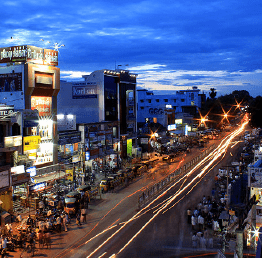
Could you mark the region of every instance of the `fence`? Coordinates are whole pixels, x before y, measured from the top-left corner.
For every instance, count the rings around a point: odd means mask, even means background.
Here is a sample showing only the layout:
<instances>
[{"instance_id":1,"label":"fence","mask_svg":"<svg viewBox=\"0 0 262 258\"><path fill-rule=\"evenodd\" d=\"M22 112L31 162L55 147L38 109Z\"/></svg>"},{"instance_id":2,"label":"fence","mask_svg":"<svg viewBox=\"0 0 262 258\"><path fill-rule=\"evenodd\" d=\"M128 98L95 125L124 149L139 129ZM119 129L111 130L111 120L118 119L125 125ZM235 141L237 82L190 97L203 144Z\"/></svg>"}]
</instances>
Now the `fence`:
<instances>
[{"instance_id":1,"label":"fence","mask_svg":"<svg viewBox=\"0 0 262 258\"><path fill-rule=\"evenodd\" d=\"M209 154L215 147L215 145L212 145L199 155L199 156L195 157L184 165L167 176L163 179L152 186L149 187L139 195L138 200L138 207L139 209L143 207L144 206L156 196L158 195L172 183L177 177L185 174L197 163Z\"/></svg>"}]
</instances>

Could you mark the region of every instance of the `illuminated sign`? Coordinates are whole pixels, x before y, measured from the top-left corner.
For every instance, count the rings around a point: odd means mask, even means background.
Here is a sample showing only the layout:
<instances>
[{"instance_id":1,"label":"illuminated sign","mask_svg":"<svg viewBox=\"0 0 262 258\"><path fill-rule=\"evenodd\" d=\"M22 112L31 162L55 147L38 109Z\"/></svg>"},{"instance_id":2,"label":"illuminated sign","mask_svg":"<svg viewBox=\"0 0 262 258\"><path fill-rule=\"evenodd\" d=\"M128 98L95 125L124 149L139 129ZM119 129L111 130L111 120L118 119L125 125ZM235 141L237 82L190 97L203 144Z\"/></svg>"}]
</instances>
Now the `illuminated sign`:
<instances>
[{"instance_id":1,"label":"illuminated sign","mask_svg":"<svg viewBox=\"0 0 262 258\"><path fill-rule=\"evenodd\" d=\"M10 118L10 117L14 112L14 106L0 106L0 119L3 118Z\"/></svg>"},{"instance_id":2,"label":"illuminated sign","mask_svg":"<svg viewBox=\"0 0 262 258\"><path fill-rule=\"evenodd\" d=\"M168 129L169 131L172 130L176 130L176 124L171 124L173 125L168 125Z\"/></svg>"},{"instance_id":3,"label":"illuminated sign","mask_svg":"<svg viewBox=\"0 0 262 258\"><path fill-rule=\"evenodd\" d=\"M12 167L11 168L11 173L16 174L20 174L25 172L24 165L18 165L20 166Z\"/></svg>"},{"instance_id":4,"label":"illuminated sign","mask_svg":"<svg viewBox=\"0 0 262 258\"><path fill-rule=\"evenodd\" d=\"M77 86L72 86L72 98L75 99L95 98L97 98L97 86L95 85L81 85Z\"/></svg>"},{"instance_id":5,"label":"illuminated sign","mask_svg":"<svg viewBox=\"0 0 262 258\"><path fill-rule=\"evenodd\" d=\"M21 136L16 136L6 137L4 138L4 142L5 148L14 147L21 146L22 144L22 136L20 135Z\"/></svg>"},{"instance_id":6,"label":"illuminated sign","mask_svg":"<svg viewBox=\"0 0 262 258\"><path fill-rule=\"evenodd\" d=\"M23 144L24 152L27 151L31 150L35 150L39 148L40 140L40 136L26 136L28 137L23 137Z\"/></svg>"},{"instance_id":7,"label":"illuminated sign","mask_svg":"<svg viewBox=\"0 0 262 258\"><path fill-rule=\"evenodd\" d=\"M46 188L46 182L40 182L42 183L38 183L34 185L29 186L29 191L38 191L42 190Z\"/></svg>"},{"instance_id":8,"label":"illuminated sign","mask_svg":"<svg viewBox=\"0 0 262 258\"><path fill-rule=\"evenodd\" d=\"M50 97L40 97L32 96L31 99L31 109L33 110L37 109L39 113L39 116L50 116L51 114L52 102L52 98Z\"/></svg>"},{"instance_id":9,"label":"illuminated sign","mask_svg":"<svg viewBox=\"0 0 262 258\"><path fill-rule=\"evenodd\" d=\"M175 124L182 124L182 119L175 119Z\"/></svg>"},{"instance_id":10,"label":"illuminated sign","mask_svg":"<svg viewBox=\"0 0 262 258\"><path fill-rule=\"evenodd\" d=\"M29 62L39 64L50 65L57 66L58 64L58 51L40 48L38 47L26 45L21 45L23 46L14 46L10 47L0 48L0 63L4 63L23 62Z\"/></svg>"},{"instance_id":11,"label":"illuminated sign","mask_svg":"<svg viewBox=\"0 0 262 258\"><path fill-rule=\"evenodd\" d=\"M90 160L90 153L91 152L87 151L85 153L85 160L88 161Z\"/></svg>"},{"instance_id":12,"label":"illuminated sign","mask_svg":"<svg viewBox=\"0 0 262 258\"><path fill-rule=\"evenodd\" d=\"M28 167L30 168L26 169L26 172L30 174L30 177L32 177L36 176L36 167L35 166L31 166L33 167Z\"/></svg>"}]
</instances>

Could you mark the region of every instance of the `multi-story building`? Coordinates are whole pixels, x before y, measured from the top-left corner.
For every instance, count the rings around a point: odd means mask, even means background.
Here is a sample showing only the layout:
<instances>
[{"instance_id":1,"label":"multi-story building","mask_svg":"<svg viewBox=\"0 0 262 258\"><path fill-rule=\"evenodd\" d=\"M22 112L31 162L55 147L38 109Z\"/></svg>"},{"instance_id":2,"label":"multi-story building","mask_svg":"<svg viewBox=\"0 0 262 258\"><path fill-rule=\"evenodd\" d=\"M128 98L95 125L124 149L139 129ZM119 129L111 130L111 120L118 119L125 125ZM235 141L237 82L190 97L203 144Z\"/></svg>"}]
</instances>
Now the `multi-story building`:
<instances>
[{"instance_id":1,"label":"multi-story building","mask_svg":"<svg viewBox=\"0 0 262 258\"><path fill-rule=\"evenodd\" d=\"M192 89L175 91L175 94L155 95L152 91L144 90L137 90L137 122L143 123L148 122L157 122L161 124L166 127L169 125L175 124L175 119L180 119L184 120L183 123L185 122L189 124L193 122L192 117L198 113L198 109L201 108L201 97L200 90L196 87L192 87Z\"/></svg>"},{"instance_id":2,"label":"multi-story building","mask_svg":"<svg viewBox=\"0 0 262 258\"><path fill-rule=\"evenodd\" d=\"M86 130L84 127L85 124L102 123L99 130L108 130L106 129L101 129L105 126L104 122L112 122L112 136L113 142L112 146L116 146L122 157L126 157L129 153L129 147L131 141L131 149L135 146L136 134L136 110L135 106L136 90L136 75L126 70L97 70L88 75L83 76L84 81L74 82L69 82L61 81L61 90L58 99L58 113L66 115L76 115L76 124L81 124L81 129L84 135L88 135L83 132L89 131L88 124ZM89 141L88 138L84 138L83 143L88 148ZM91 154L100 152L92 150ZM101 148L102 146L97 145L96 148ZM93 159L91 155L89 159Z\"/></svg>"},{"instance_id":3,"label":"multi-story building","mask_svg":"<svg viewBox=\"0 0 262 258\"><path fill-rule=\"evenodd\" d=\"M0 171L10 171L12 178L12 187L18 186L30 180L29 174L36 176L41 174L37 169L53 166L57 163L57 134L56 121L57 97L60 87L60 69L56 67L58 64L58 52L54 50L43 49L38 47L25 45L21 46L0 48L1 62L4 65L0 67L0 89L1 93L0 98L1 107L0 124ZM31 170L35 171L31 174Z\"/></svg>"}]
</instances>

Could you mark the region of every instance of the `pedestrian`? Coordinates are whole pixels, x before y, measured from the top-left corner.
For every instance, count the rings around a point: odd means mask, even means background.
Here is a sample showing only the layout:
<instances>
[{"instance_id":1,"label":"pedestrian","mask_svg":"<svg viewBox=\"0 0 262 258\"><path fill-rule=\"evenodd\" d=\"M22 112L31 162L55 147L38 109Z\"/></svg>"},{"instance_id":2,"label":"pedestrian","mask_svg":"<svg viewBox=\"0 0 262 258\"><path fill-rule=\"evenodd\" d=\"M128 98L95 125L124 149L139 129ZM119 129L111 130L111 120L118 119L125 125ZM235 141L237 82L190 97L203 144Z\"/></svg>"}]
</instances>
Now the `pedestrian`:
<instances>
[{"instance_id":1,"label":"pedestrian","mask_svg":"<svg viewBox=\"0 0 262 258\"><path fill-rule=\"evenodd\" d=\"M195 209L193 213L193 214L196 218L199 214L199 212L196 206Z\"/></svg>"},{"instance_id":2,"label":"pedestrian","mask_svg":"<svg viewBox=\"0 0 262 258\"><path fill-rule=\"evenodd\" d=\"M200 241L200 248L203 250L207 249L206 248L206 240L203 235L204 234L201 234Z\"/></svg>"},{"instance_id":3,"label":"pedestrian","mask_svg":"<svg viewBox=\"0 0 262 258\"><path fill-rule=\"evenodd\" d=\"M59 214L56 219L57 229L60 234L61 232L61 226L62 228L61 222L62 224L61 220L61 216Z\"/></svg>"},{"instance_id":4,"label":"pedestrian","mask_svg":"<svg viewBox=\"0 0 262 258\"><path fill-rule=\"evenodd\" d=\"M195 232L192 237L192 246L195 250L197 248L197 244L198 240Z\"/></svg>"},{"instance_id":5,"label":"pedestrian","mask_svg":"<svg viewBox=\"0 0 262 258\"><path fill-rule=\"evenodd\" d=\"M192 212L190 208L188 208L187 213L187 218L188 224L191 224L191 220Z\"/></svg>"},{"instance_id":6,"label":"pedestrian","mask_svg":"<svg viewBox=\"0 0 262 258\"><path fill-rule=\"evenodd\" d=\"M39 229L38 236L39 247L40 249L43 245L43 232L40 230Z\"/></svg>"},{"instance_id":7,"label":"pedestrian","mask_svg":"<svg viewBox=\"0 0 262 258\"><path fill-rule=\"evenodd\" d=\"M45 242L43 243L46 244L48 250L48 248L51 248L51 235L49 231L47 231L44 233L44 237L43 237Z\"/></svg>"},{"instance_id":8,"label":"pedestrian","mask_svg":"<svg viewBox=\"0 0 262 258\"><path fill-rule=\"evenodd\" d=\"M82 208L81 211L81 221L82 223L86 222L86 220L87 210L84 208Z\"/></svg>"},{"instance_id":9,"label":"pedestrian","mask_svg":"<svg viewBox=\"0 0 262 258\"><path fill-rule=\"evenodd\" d=\"M76 216L76 225L81 226L80 217L80 213L78 212Z\"/></svg>"},{"instance_id":10,"label":"pedestrian","mask_svg":"<svg viewBox=\"0 0 262 258\"><path fill-rule=\"evenodd\" d=\"M204 228L204 219L201 215L200 213L198 217L198 222L199 230L201 230L201 232Z\"/></svg>"},{"instance_id":11,"label":"pedestrian","mask_svg":"<svg viewBox=\"0 0 262 258\"><path fill-rule=\"evenodd\" d=\"M66 223L67 225L67 219L66 215L64 215L62 221L63 219L63 226L66 233L68 231L67 227Z\"/></svg>"},{"instance_id":12,"label":"pedestrian","mask_svg":"<svg viewBox=\"0 0 262 258\"><path fill-rule=\"evenodd\" d=\"M191 217L191 220L192 230L196 230L197 220L197 216L196 218L193 214Z\"/></svg>"}]
</instances>

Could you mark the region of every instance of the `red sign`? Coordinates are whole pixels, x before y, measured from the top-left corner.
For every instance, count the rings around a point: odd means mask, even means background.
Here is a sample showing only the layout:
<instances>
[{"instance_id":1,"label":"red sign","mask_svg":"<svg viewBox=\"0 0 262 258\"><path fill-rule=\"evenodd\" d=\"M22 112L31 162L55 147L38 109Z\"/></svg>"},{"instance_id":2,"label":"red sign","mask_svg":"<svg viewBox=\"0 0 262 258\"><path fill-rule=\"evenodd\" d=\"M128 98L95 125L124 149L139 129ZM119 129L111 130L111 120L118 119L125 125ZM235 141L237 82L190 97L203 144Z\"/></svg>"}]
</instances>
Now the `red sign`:
<instances>
[{"instance_id":1,"label":"red sign","mask_svg":"<svg viewBox=\"0 0 262 258\"><path fill-rule=\"evenodd\" d=\"M39 116L49 116L51 115L52 107L52 98L50 97L40 97L32 96L31 99L31 109L33 110L37 109L39 113Z\"/></svg>"}]
</instances>

